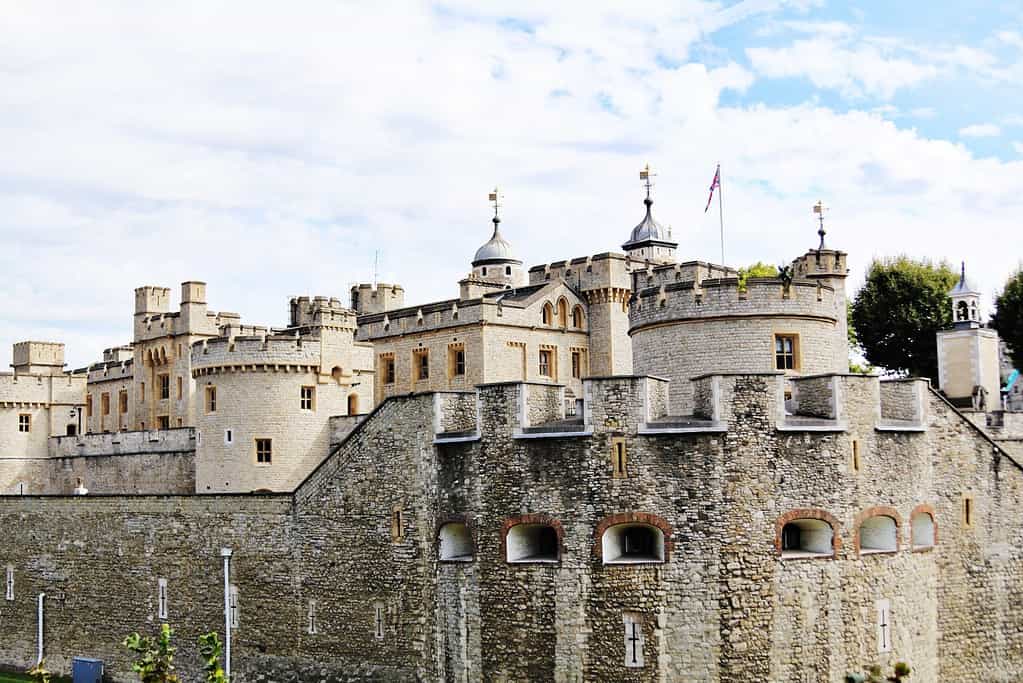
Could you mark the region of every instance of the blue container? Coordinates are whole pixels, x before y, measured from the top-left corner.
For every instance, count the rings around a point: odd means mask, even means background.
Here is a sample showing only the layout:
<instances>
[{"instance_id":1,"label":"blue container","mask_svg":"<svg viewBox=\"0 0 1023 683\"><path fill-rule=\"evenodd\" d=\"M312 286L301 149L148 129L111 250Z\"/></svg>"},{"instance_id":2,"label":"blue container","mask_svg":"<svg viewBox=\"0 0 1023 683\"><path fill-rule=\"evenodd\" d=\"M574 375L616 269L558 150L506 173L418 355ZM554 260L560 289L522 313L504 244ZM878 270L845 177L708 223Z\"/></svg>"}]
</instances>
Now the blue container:
<instances>
[{"instance_id":1,"label":"blue container","mask_svg":"<svg viewBox=\"0 0 1023 683\"><path fill-rule=\"evenodd\" d=\"M72 677L73 683L101 683L103 674L103 662L100 660L75 657L72 663Z\"/></svg>"}]
</instances>

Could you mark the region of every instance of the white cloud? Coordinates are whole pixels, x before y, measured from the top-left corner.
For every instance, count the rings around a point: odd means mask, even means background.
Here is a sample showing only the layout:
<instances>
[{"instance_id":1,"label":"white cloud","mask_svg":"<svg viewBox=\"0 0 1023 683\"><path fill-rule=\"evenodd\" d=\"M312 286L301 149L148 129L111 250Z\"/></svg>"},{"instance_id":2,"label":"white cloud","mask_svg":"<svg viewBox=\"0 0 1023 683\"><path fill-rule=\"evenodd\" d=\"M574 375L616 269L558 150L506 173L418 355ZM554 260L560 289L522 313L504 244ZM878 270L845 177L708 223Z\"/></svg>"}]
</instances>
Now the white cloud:
<instances>
[{"instance_id":1,"label":"white cloud","mask_svg":"<svg viewBox=\"0 0 1023 683\"><path fill-rule=\"evenodd\" d=\"M1016 141L1012 143L1013 147L1017 154L1023 156L1023 142Z\"/></svg>"},{"instance_id":2,"label":"white cloud","mask_svg":"<svg viewBox=\"0 0 1023 683\"><path fill-rule=\"evenodd\" d=\"M1001 133L1001 129L998 125L991 123L985 123L981 124L973 124L959 129L958 133L962 137L978 138L991 137L998 137Z\"/></svg>"},{"instance_id":3,"label":"white cloud","mask_svg":"<svg viewBox=\"0 0 1023 683\"><path fill-rule=\"evenodd\" d=\"M708 67L689 55L720 8L715 2L658 3L626 13L617 2L587 9L548 3L493 5L450 5L375 4L373 11L331 2L293 6L202 4L187 12L128 4L70 12L41 3L22 4L0 24L0 144L6 162L0 172L0 241L0 353L17 339L47 337L68 341L71 364L80 365L131 336L132 287L144 284L174 285L191 277L208 281L211 307L241 312L248 323L283 325L288 295L321 294L346 298L349 282L372 278L374 251L381 250L380 280L402 282L410 304L453 296L477 246L490 236L486 191L500 183L506 194L503 230L526 262L536 263L617 249L642 213L636 170L648 160L659 170L655 214L674 228L684 259L715 259L719 249L716 216L702 214L713 164L722 162L729 262L788 261L817 239L809 208L820 197L832 204L828 242L848 250L857 276L870 255L901 252L971 261L991 292L1019 256L990 248L1023 208L1023 162L974 158L963 145L923 137L873 113L808 106L721 106L722 91L741 92L753 83L754 73L725 59ZM865 92L885 92L920 79L914 67L886 76L888 52L875 46L876 62L865 72L854 70L855 49L833 73L824 68L818 78ZM771 10L768 2L725 17L729 22Z\"/></svg>"}]
</instances>

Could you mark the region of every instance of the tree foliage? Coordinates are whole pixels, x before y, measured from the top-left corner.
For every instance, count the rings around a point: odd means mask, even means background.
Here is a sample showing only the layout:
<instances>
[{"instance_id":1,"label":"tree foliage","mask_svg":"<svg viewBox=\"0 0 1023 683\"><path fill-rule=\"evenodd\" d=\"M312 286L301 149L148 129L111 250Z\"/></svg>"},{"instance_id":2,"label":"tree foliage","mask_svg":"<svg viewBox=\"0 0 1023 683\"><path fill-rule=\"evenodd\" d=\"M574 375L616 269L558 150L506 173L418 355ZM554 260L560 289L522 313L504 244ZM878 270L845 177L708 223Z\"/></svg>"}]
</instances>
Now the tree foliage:
<instances>
[{"instance_id":1,"label":"tree foliage","mask_svg":"<svg viewBox=\"0 0 1023 683\"><path fill-rule=\"evenodd\" d=\"M936 384L938 371L936 333L951 326L952 318L948 295L959 276L944 262L936 265L926 260L919 261L900 256L872 261L865 282L853 301L851 321L858 342L870 364L901 373L931 378Z\"/></svg>"},{"instance_id":2,"label":"tree foliage","mask_svg":"<svg viewBox=\"0 0 1023 683\"><path fill-rule=\"evenodd\" d=\"M199 653L203 661L203 667L206 683L227 683L227 678L220 662L222 651L222 644L216 632L210 632L199 636Z\"/></svg>"},{"instance_id":3,"label":"tree foliage","mask_svg":"<svg viewBox=\"0 0 1023 683\"><path fill-rule=\"evenodd\" d=\"M758 261L745 268L740 268L738 271L739 289L744 291L746 288L746 283L749 278L776 277L780 274L775 266Z\"/></svg>"},{"instance_id":4,"label":"tree foliage","mask_svg":"<svg viewBox=\"0 0 1023 683\"><path fill-rule=\"evenodd\" d=\"M996 297L994 314L992 315L991 324L998 333L1000 338L1006 342L1013 365L1019 369L1023 369L1023 266L1007 281L1002 292Z\"/></svg>"},{"instance_id":5,"label":"tree foliage","mask_svg":"<svg viewBox=\"0 0 1023 683\"><path fill-rule=\"evenodd\" d=\"M35 683L50 683L53 674L45 668L45 660L40 660L33 668L29 669L26 673Z\"/></svg>"},{"instance_id":6,"label":"tree foliage","mask_svg":"<svg viewBox=\"0 0 1023 683\"><path fill-rule=\"evenodd\" d=\"M180 683L173 663L174 655L176 648L171 645L173 631L168 624L162 624L160 632L156 639L135 633L125 638L122 645L134 655L132 670L138 674L141 683Z\"/></svg>"}]
</instances>

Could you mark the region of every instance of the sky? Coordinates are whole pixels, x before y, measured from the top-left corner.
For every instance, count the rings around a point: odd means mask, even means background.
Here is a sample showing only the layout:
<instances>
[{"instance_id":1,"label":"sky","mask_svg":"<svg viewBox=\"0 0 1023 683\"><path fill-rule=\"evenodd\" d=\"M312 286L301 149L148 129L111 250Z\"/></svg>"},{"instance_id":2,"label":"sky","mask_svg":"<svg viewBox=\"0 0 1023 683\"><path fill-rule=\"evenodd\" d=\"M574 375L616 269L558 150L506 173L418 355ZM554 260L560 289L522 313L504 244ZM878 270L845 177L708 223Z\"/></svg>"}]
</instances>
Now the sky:
<instances>
[{"instance_id":1,"label":"sky","mask_svg":"<svg viewBox=\"0 0 1023 683\"><path fill-rule=\"evenodd\" d=\"M1023 5L1018 2L837 2L822 0L631 2L313 2L0 2L0 355L21 339L63 341L70 368L98 361L103 349L130 341L135 286L171 286L175 310L181 281L207 281L210 309L240 312L246 323L284 326L291 295L325 295L347 300L352 283L377 280L402 284L408 305L453 297L477 247L491 236L489 190L498 185L503 193L502 232L528 266L619 249L644 213L638 171L648 162L656 173L654 216L673 230L681 260L720 261L719 215L704 208L715 166L721 164L726 263L787 263L817 243L812 205L824 200L828 246L849 252L851 295L872 258L901 254L967 264L969 275L991 298L1023 260Z\"/></svg>"}]
</instances>

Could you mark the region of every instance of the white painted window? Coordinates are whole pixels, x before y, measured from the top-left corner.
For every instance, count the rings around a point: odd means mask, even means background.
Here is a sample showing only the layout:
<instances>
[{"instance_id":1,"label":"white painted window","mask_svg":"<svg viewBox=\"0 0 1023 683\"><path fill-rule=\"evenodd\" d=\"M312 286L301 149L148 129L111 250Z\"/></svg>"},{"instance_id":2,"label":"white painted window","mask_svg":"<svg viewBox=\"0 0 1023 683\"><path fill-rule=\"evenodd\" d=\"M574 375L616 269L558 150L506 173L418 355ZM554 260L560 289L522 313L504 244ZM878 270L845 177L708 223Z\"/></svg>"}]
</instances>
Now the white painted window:
<instances>
[{"instance_id":1,"label":"white painted window","mask_svg":"<svg viewBox=\"0 0 1023 683\"><path fill-rule=\"evenodd\" d=\"M519 524L509 529L506 538L506 558L509 563L532 563L555 562L559 561L559 541L557 533L554 527L542 524Z\"/></svg>"},{"instance_id":2,"label":"white painted window","mask_svg":"<svg viewBox=\"0 0 1023 683\"><path fill-rule=\"evenodd\" d=\"M627 523L610 526L604 532L601 539L603 564L664 563L664 536L662 531L655 526L637 523Z\"/></svg>"},{"instance_id":3,"label":"white painted window","mask_svg":"<svg viewBox=\"0 0 1023 683\"><path fill-rule=\"evenodd\" d=\"M318 634L317 614L316 609L317 605L315 600L310 600L308 604L307 623L307 633L313 635Z\"/></svg>"},{"instance_id":4,"label":"white painted window","mask_svg":"<svg viewBox=\"0 0 1023 683\"><path fill-rule=\"evenodd\" d=\"M161 577L158 581L158 619L168 619L167 580Z\"/></svg>"},{"instance_id":5,"label":"white painted window","mask_svg":"<svg viewBox=\"0 0 1023 683\"><path fill-rule=\"evenodd\" d=\"M225 445L229 445L233 444L233 429L226 429L224 435L224 441Z\"/></svg>"},{"instance_id":6,"label":"white painted window","mask_svg":"<svg viewBox=\"0 0 1023 683\"><path fill-rule=\"evenodd\" d=\"M891 613L889 600L883 599L876 602L877 616L877 634L878 652L882 653L891 651L892 647L892 642Z\"/></svg>"},{"instance_id":7,"label":"white painted window","mask_svg":"<svg viewBox=\"0 0 1023 683\"><path fill-rule=\"evenodd\" d=\"M473 558L473 543L472 536L466 524L452 522L442 525L438 534L439 546L439 559L444 561L471 562Z\"/></svg>"},{"instance_id":8,"label":"white painted window","mask_svg":"<svg viewBox=\"0 0 1023 683\"><path fill-rule=\"evenodd\" d=\"M381 640L384 638L385 608L383 602L376 602L374 605L374 634L376 639Z\"/></svg>"},{"instance_id":9,"label":"white painted window","mask_svg":"<svg viewBox=\"0 0 1023 683\"><path fill-rule=\"evenodd\" d=\"M897 525L894 519L884 515L877 515L863 521L859 530L860 554L866 554L892 552L897 551Z\"/></svg>"},{"instance_id":10,"label":"white painted window","mask_svg":"<svg viewBox=\"0 0 1023 683\"><path fill-rule=\"evenodd\" d=\"M913 549L921 549L933 547L935 544L935 529L932 515L927 512L920 512L914 514L911 519L911 528Z\"/></svg>"},{"instance_id":11,"label":"white painted window","mask_svg":"<svg viewBox=\"0 0 1023 683\"><path fill-rule=\"evenodd\" d=\"M239 625L238 589L237 586L232 584L229 591L229 603L230 621L232 630L237 629Z\"/></svg>"},{"instance_id":12,"label":"white painted window","mask_svg":"<svg viewBox=\"0 0 1023 683\"><path fill-rule=\"evenodd\" d=\"M6 570L5 593L5 599L8 601L14 601L14 569L13 565L7 565Z\"/></svg>"},{"instance_id":13,"label":"white painted window","mask_svg":"<svg viewBox=\"0 0 1023 683\"><path fill-rule=\"evenodd\" d=\"M806 518L794 520L784 525L782 532L782 558L790 559L803 557L822 556L833 556L833 541L834 533L831 525L822 520Z\"/></svg>"},{"instance_id":14,"label":"white painted window","mask_svg":"<svg viewBox=\"0 0 1023 683\"><path fill-rule=\"evenodd\" d=\"M624 663L626 667L638 668L644 666L643 649L643 615L635 612L623 612L625 655Z\"/></svg>"}]
</instances>

